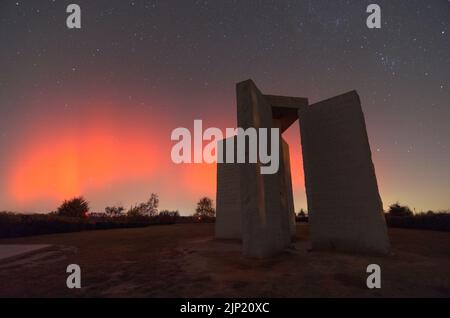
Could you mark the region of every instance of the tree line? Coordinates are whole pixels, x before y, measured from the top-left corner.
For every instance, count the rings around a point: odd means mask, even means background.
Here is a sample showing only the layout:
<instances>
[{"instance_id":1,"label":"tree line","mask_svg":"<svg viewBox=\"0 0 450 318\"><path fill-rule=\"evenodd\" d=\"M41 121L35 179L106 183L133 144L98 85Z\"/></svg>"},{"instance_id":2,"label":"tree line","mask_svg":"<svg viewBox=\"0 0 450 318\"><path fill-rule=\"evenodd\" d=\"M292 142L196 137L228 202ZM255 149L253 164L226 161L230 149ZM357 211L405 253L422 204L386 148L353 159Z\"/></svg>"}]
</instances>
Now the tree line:
<instances>
[{"instance_id":1,"label":"tree line","mask_svg":"<svg viewBox=\"0 0 450 318\"><path fill-rule=\"evenodd\" d=\"M87 218L91 216L97 217L102 216L112 217L112 218L125 216L133 218L144 217L155 217L159 216L176 217L181 216L178 210L174 211L164 210L159 211L159 197L156 193L152 193L147 201L131 206L127 211L122 205L106 207L104 213L90 213L90 208L89 203L83 196L77 197L64 201L53 214L61 216L83 218ZM215 209L213 205L213 200L208 197L201 197L197 203L195 213L191 216L197 219L207 219L215 217Z\"/></svg>"}]
</instances>

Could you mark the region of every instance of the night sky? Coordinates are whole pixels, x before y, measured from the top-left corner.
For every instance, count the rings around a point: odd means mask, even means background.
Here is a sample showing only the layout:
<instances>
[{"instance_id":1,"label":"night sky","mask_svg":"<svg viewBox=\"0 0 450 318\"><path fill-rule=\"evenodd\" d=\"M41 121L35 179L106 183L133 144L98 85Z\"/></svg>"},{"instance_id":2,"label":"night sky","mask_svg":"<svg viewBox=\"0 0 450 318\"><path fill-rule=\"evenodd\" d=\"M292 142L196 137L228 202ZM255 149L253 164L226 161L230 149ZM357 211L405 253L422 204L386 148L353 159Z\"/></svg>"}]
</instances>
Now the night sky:
<instances>
[{"instance_id":1,"label":"night sky","mask_svg":"<svg viewBox=\"0 0 450 318\"><path fill-rule=\"evenodd\" d=\"M125 1L0 0L0 209L22 212L48 212L55 209L62 200L77 195L85 195L94 211L102 211L106 205L122 204L126 207L146 200L151 192L160 194L160 208L177 209L183 214L191 214L199 197L205 194L215 198L215 165L175 165L170 161L171 131L178 126L192 128L194 119L203 119L204 125L222 128L236 126L235 83L252 78L263 92L282 95L308 97L311 103L356 89L361 98L380 190L385 208L396 200L417 210L448 210L450 206L450 3L446 0L296 1L188 1ZM298 123L285 133L290 145L296 210L306 208ZM66 5L78 3L82 10L82 29L71 30L66 27ZM366 8L369 3L378 3L382 10L382 29L368 29Z\"/></svg>"}]
</instances>

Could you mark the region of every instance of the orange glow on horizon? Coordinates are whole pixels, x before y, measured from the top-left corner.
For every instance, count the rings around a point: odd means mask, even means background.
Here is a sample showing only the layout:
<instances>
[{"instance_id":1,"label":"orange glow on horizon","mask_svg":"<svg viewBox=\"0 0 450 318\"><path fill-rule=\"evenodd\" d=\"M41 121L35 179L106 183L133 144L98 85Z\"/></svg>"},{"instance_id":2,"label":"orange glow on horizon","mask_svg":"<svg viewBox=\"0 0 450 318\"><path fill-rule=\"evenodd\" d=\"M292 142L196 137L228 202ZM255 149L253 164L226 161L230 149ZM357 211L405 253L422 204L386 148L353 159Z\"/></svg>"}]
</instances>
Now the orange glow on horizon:
<instances>
[{"instance_id":1,"label":"orange glow on horizon","mask_svg":"<svg viewBox=\"0 0 450 318\"><path fill-rule=\"evenodd\" d=\"M43 199L61 200L82 194L86 191L98 189L107 186L111 183L143 178L151 178L152 174L158 167L156 152L157 145L145 138L145 134L131 133L124 137L110 132L102 131L88 131L78 136L68 135L59 136L50 141L45 138L38 139L30 146L22 150L11 170L9 186L10 193L13 199L23 204Z\"/></svg>"}]
</instances>

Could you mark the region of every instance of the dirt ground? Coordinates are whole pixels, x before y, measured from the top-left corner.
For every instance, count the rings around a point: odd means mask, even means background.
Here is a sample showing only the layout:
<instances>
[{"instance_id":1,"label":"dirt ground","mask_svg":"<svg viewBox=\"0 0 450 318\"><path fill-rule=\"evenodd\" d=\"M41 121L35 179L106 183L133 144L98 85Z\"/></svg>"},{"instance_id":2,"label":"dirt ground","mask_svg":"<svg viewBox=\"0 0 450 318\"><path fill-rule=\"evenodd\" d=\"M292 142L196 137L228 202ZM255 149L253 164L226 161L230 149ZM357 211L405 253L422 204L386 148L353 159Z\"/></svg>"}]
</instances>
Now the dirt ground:
<instances>
[{"instance_id":1,"label":"dirt ground","mask_svg":"<svg viewBox=\"0 0 450 318\"><path fill-rule=\"evenodd\" d=\"M145 228L96 231L52 235L15 239L0 240L0 244L54 244L51 249L17 259L0 262L0 297L7 297L450 297L450 233L395 229L389 231L392 247L392 255L386 256L354 255L345 253L308 251L308 226L303 224L297 225L297 237L292 249L274 258L266 260L245 259L240 255L240 242L213 240L214 224L180 224L165 226L153 226ZM372 263L381 265L382 289L371 290L366 287L366 266ZM78 290L66 288L66 269L69 264L78 264L81 268L82 288Z\"/></svg>"}]
</instances>

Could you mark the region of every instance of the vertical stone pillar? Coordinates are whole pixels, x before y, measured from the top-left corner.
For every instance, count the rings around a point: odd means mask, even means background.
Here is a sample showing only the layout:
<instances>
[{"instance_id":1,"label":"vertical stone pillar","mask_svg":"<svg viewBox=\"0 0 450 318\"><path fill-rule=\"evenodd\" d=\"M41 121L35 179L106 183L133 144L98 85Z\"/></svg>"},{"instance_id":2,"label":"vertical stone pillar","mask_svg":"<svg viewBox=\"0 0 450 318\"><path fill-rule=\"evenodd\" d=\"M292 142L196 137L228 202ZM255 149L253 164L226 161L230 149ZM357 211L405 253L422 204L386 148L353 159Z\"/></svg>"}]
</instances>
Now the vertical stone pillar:
<instances>
[{"instance_id":1,"label":"vertical stone pillar","mask_svg":"<svg viewBox=\"0 0 450 318\"><path fill-rule=\"evenodd\" d=\"M216 207L215 237L221 239L242 239L242 214L240 186L241 180L240 170L241 164L235 163L225 163L225 159L223 163L217 163L217 178ZM227 139L218 142L218 148L221 147L223 156L224 159L226 155L226 150L225 143ZM234 144L236 145L236 137L229 137L234 140ZM235 148L235 162L236 162L236 146Z\"/></svg>"},{"instance_id":2,"label":"vertical stone pillar","mask_svg":"<svg viewBox=\"0 0 450 318\"><path fill-rule=\"evenodd\" d=\"M246 163L241 165L241 181L240 185L242 210L242 227L243 251L244 255L252 257L266 257L281 252L290 242L290 234L289 223L282 203L281 196L285 182L284 169L284 162L280 159L280 168L277 174L261 174L260 163ZM251 127L272 129L272 110L270 105L251 80L237 84L238 127L245 129ZM278 151L282 160L282 146L277 150L273 150L268 147L269 151ZM246 153L246 162L248 162L248 153ZM270 139L267 144L270 146Z\"/></svg>"},{"instance_id":3,"label":"vertical stone pillar","mask_svg":"<svg viewBox=\"0 0 450 318\"><path fill-rule=\"evenodd\" d=\"M308 204L310 230L310 234L313 250L322 248L354 251L387 253L389 249L389 243L380 195L378 189L364 118L357 92L353 91L312 105L299 111L300 125L306 192Z\"/></svg>"}]
</instances>

